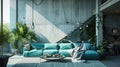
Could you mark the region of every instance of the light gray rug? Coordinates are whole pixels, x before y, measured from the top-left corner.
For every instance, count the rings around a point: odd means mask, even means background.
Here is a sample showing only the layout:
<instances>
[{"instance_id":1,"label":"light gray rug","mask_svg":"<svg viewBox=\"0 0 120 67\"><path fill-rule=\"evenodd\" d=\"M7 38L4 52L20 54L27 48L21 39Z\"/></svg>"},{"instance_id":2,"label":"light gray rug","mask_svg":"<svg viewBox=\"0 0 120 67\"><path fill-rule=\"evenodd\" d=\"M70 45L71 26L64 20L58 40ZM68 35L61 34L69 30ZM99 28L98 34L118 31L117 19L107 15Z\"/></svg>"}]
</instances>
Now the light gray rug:
<instances>
[{"instance_id":1,"label":"light gray rug","mask_svg":"<svg viewBox=\"0 0 120 67\"><path fill-rule=\"evenodd\" d=\"M14 67L107 67L105 65L98 61L88 61L87 63L73 62L51 62L37 63L26 63L16 64L12 66Z\"/></svg>"},{"instance_id":2,"label":"light gray rug","mask_svg":"<svg viewBox=\"0 0 120 67\"><path fill-rule=\"evenodd\" d=\"M70 59L69 58L64 60L58 61L59 60L53 61L49 61L35 57L29 57L25 58L27 57L18 56L14 56L10 58L7 64L7 67L107 67L105 65L98 60L89 60L85 63L77 61L77 62Z\"/></svg>"},{"instance_id":3,"label":"light gray rug","mask_svg":"<svg viewBox=\"0 0 120 67\"><path fill-rule=\"evenodd\" d=\"M78 62L72 62L66 61L62 62L52 61L47 62L35 63L18 63L12 66L15 67L107 67L99 61L95 60L89 61L91 60L87 61L86 63Z\"/></svg>"}]
</instances>

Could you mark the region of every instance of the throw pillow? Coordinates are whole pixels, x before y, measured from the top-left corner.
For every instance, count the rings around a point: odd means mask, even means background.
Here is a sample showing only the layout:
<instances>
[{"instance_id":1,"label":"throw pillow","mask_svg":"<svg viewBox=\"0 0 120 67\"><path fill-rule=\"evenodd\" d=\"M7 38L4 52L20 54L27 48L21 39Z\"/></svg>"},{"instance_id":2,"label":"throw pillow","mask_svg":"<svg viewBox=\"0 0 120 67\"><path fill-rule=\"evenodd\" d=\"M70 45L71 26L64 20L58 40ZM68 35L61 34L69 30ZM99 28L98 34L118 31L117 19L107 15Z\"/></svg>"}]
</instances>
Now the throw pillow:
<instances>
[{"instance_id":1,"label":"throw pillow","mask_svg":"<svg viewBox=\"0 0 120 67\"><path fill-rule=\"evenodd\" d=\"M82 43L81 46L79 46L75 48L74 49L72 54L73 58L80 58L80 60L83 54L86 49L86 47L84 43Z\"/></svg>"}]
</instances>

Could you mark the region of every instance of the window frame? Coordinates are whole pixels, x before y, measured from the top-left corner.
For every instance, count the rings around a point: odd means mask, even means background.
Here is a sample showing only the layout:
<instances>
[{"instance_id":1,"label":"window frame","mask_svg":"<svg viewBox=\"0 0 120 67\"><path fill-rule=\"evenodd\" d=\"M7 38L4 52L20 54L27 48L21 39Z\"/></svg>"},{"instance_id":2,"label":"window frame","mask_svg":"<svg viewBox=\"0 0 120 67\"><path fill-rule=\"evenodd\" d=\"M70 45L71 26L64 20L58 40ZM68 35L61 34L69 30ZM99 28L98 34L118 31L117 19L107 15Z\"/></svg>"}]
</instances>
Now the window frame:
<instances>
[{"instance_id":1,"label":"window frame","mask_svg":"<svg viewBox=\"0 0 120 67\"><path fill-rule=\"evenodd\" d=\"M1 0L1 18L0 19L1 19L0 23L1 27L1 34L0 32L1 36L3 32L3 0Z\"/></svg>"}]
</instances>

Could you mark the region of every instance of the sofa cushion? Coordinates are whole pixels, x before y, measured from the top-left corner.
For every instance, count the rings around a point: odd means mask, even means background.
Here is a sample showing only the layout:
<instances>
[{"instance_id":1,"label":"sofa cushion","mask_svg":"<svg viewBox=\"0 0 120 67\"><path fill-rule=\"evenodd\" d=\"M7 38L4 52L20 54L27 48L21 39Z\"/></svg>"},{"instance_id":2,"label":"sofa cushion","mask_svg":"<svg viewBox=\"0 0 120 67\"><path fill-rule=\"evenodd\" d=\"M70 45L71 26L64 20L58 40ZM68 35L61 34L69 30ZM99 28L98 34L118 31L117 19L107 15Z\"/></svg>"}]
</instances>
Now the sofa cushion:
<instances>
[{"instance_id":1,"label":"sofa cushion","mask_svg":"<svg viewBox=\"0 0 120 67\"><path fill-rule=\"evenodd\" d=\"M24 51L23 54L24 57L28 57L28 52L30 51Z\"/></svg>"},{"instance_id":2,"label":"sofa cushion","mask_svg":"<svg viewBox=\"0 0 120 67\"><path fill-rule=\"evenodd\" d=\"M59 54L60 54L66 57L71 57L72 53L73 50L71 49L67 50L59 50Z\"/></svg>"},{"instance_id":3,"label":"sofa cushion","mask_svg":"<svg viewBox=\"0 0 120 67\"><path fill-rule=\"evenodd\" d=\"M92 60L90 59L95 60L99 59L99 53L96 51L92 50L89 50L85 51L85 52L82 58L89 60Z\"/></svg>"},{"instance_id":4,"label":"sofa cushion","mask_svg":"<svg viewBox=\"0 0 120 67\"><path fill-rule=\"evenodd\" d=\"M32 48L37 49L43 49L44 47L44 43L31 43Z\"/></svg>"},{"instance_id":5,"label":"sofa cushion","mask_svg":"<svg viewBox=\"0 0 120 67\"><path fill-rule=\"evenodd\" d=\"M57 50L44 50L43 52L44 56L46 54L51 54L49 55L54 54L58 54L60 52Z\"/></svg>"},{"instance_id":6,"label":"sofa cushion","mask_svg":"<svg viewBox=\"0 0 120 67\"><path fill-rule=\"evenodd\" d=\"M56 49L58 50L58 46L57 43L46 43L44 44L45 48L43 49L48 49L50 50L53 49L51 50Z\"/></svg>"},{"instance_id":7,"label":"sofa cushion","mask_svg":"<svg viewBox=\"0 0 120 67\"><path fill-rule=\"evenodd\" d=\"M74 46L70 43L60 43L58 44L60 48L60 50L72 49L73 47Z\"/></svg>"},{"instance_id":8,"label":"sofa cushion","mask_svg":"<svg viewBox=\"0 0 120 67\"><path fill-rule=\"evenodd\" d=\"M73 43L73 47L75 48L81 45L81 43Z\"/></svg>"},{"instance_id":9,"label":"sofa cushion","mask_svg":"<svg viewBox=\"0 0 120 67\"><path fill-rule=\"evenodd\" d=\"M40 50L34 49L28 52L28 57L38 57L42 56L43 52L43 50Z\"/></svg>"}]
</instances>

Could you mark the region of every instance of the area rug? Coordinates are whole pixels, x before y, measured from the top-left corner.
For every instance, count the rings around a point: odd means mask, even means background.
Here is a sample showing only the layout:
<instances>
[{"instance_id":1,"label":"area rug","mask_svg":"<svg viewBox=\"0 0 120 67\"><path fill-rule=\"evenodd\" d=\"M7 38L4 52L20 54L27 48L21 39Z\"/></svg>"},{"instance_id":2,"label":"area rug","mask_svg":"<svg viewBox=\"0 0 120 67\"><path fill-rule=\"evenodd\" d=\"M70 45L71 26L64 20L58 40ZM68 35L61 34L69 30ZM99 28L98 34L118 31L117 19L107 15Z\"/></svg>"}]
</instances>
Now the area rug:
<instances>
[{"instance_id":1,"label":"area rug","mask_svg":"<svg viewBox=\"0 0 120 67\"><path fill-rule=\"evenodd\" d=\"M88 61L86 63L78 62L54 62L56 61L52 62L53 61L49 62L35 63L18 63L12 66L15 67L107 67L99 61L95 60L90 61L92 60L90 60Z\"/></svg>"},{"instance_id":2,"label":"area rug","mask_svg":"<svg viewBox=\"0 0 120 67\"><path fill-rule=\"evenodd\" d=\"M85 63L81 62L77 62L73 61L70 59L69 58L64 60L60 60L50 61L42 59L38 57L39 58L36 57L32 58L34 57L30 58L29 57L25 58L27 57L18 56L14 56L10 58L7 64L7 67L107 67L105 65L98 60L87 60L87 62Z\"/></svg>"}]
</instances>

